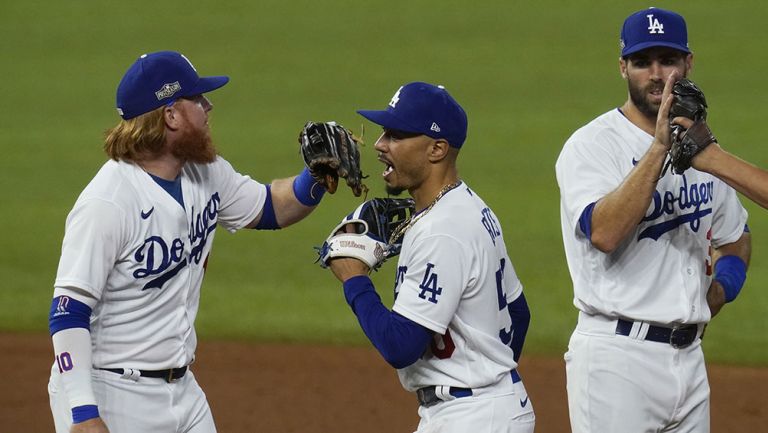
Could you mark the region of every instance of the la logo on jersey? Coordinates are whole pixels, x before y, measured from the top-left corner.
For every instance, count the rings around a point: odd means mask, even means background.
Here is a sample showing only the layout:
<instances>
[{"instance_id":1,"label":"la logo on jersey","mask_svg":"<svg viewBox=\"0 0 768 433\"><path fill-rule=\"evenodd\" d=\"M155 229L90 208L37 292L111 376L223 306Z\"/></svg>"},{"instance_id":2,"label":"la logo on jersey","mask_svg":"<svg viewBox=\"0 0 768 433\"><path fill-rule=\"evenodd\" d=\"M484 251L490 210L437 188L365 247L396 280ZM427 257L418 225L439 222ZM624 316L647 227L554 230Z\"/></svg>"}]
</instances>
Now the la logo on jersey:
<instances>
[{"instance_id":1,"label":"la logo on jersey","mask_svg":"<svg viewBox=\"0 0 768 433\"><path fill-rule=\"evenodd\" d=\"M393 108L396 108L396 106L400 99L400 93L403 87L402 85L393 96L388 105Z\"/></svg>"},{"instance_id":2,"label":"la logo on jersey","mask_svg":"<svg viewBox=\"0 0 768 433\"><path fill-rule=\"evenodd\" d=\"M653 14L649 14L647 17L649 21L649 25L648 29L650 34L664 34L664 28L663 23L662 25L656 17L655 19Z\"/></svg>"}]
</instances>

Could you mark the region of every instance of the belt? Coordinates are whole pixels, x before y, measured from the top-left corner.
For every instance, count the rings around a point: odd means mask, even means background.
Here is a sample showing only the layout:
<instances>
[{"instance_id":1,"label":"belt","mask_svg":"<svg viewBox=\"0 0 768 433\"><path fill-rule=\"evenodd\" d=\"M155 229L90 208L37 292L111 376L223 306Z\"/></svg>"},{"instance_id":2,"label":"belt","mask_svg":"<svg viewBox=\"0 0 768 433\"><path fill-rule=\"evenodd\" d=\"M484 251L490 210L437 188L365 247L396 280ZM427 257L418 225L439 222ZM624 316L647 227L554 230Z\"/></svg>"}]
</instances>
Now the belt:
<instances>
[{"instance_id":1,"label":"belt","mask_svg":"<svg viewBox=\"0 0 768 433\"><path fill-rule=\"evenodd\" d=\"M139 370L115 368L101 368L99 369L123 375L134 376L134 372L138 372L140 377L157 378L161 378L170 383L174 382L181 378L186 374L188 367L184 367L162 370Z\"/></svg>"},{"instance_id":2,"label":"belt","mask_svg":"<svg viewBox=\"0 0 768 433\"><path fill-rule=\"evenodd\" d=\"M417 399L420 405L428 408L440 402L452 400L453 399L447 397L448 394L454 398L468 397L473 395L473 391L469 388L442 386L429 386L418 389L416 392ZM517 383L521 381L521 377L515 368L509 372L513 383Z\"/></svg>"},{"instance_id":3,"label":"belt","mask_svg":"<svg viewBox=\"0 0 768 433\"><path fill-rule=\"evenodd\" d=\"M694 324L672 327L670 328L661 326L649 325L645 340L664 343L668 343L675 348L680 349L685 348L692 344L697 339L698 333L698 326ZM630 336L634 322L622 319L618 319L615 333L619 335Z\"/></svg>"}]
</instances>

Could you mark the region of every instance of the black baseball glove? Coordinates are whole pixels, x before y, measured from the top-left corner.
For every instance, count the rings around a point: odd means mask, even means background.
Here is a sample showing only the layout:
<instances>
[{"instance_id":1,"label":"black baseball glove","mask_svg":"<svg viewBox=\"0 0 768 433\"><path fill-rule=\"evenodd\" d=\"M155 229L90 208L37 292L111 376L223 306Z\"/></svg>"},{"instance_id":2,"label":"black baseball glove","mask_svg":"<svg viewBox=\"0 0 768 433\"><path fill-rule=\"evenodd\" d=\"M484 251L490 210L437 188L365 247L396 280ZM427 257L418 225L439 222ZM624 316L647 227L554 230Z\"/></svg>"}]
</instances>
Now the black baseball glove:
<instances>
[{"instance_id":1,"label":"black baseball glove","mask_svg":"<svg viewBox=\"0 0 768 433\"><path fill-rule=\"evenodd\" d=\"M352 190L356 197L369 190L362 182L363 177L360 166L360 155L358 147L358 139L348 130L334 122L318 123L309 121L305 124L299 136L300 150L305 163L310 172L317 182L325 187L328 192L332 194L336 192L340 176L345 179L347 184Z\"/></svg>"},{"instance_id":2,"label":"black baseball glove","mask_svg":"<svg viewBox=\"0 0 768 433\"><path fill-rule=\"evenodd\" d=\"M669 117L670 121L676 117L683 117L693 120L694 124L687 130L679 125L671 125L671 147L669 151L670 159L666 166L671 165L674 173L681 174L690 167L693 157L716 140L706 123L707 105L703 92L690 79L682 78L675 83L672 92L675 98L670 109Z\"/></svg>"},{"instance_id":3,"label":"black baseball glove","mask_svg":"<svg viewBox=\"0 0 768 433\"><path fill-rule=\"evenodd\" d=\"M327 268L329 260L339 257L351 257L359 259L368 265L371 270L377 270L386 259L399 255L402 241L402 235L395 239L390 239L396 228L407 221L414 212L414 201L410 199L376 198L363 203L341 221L331 232L321 247L317 248L319 256L318 261L323 268Z\"/></svg>"}]
</instances>

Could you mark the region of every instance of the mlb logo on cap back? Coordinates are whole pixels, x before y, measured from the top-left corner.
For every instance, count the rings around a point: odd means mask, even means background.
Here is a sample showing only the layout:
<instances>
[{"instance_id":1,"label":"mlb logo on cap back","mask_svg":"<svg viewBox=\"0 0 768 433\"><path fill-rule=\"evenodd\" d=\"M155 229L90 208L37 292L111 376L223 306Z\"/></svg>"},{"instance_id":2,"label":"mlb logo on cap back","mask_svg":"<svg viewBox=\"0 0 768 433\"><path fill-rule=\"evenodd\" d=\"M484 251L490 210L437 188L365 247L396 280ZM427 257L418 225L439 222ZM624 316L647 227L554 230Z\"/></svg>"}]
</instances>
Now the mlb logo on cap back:
<instances>
[{"instance_id":1,"label":"mlb logo on cap back","mask_svg":"<svg viewBox=\"0 0 768 433\"><path fill-rule=\"evenodd\" d=\"M132 66L127 70L118 87L116 98L117 110L121 117L126 120L136 117L173 102L180 97L193 96L209 92L225 85L229 80L227 76L205 77L199 77L196 70L189 60L182 54L172 51L161 51L140 56Z\"/></svg>"},{"instance_id":2,"label":"mlb logo on cap back","mask_svg":"<svg viewBox=\"0 0 768 433\"><path fill-rule=\"evenodd\" d=\"M650 47L661 46L673 48L686 53L691 52L688 46L687 28L684 18L675 12L657 8L650 8L632 14L626 19L622 28L620 44L622 58Z\"/></svg>"},{"instance_id":3,"label":"mlb logo on cap back","mask_svg":"<svg viewBox=\"0 0 768 433\"><path fill-rule=\"evenodd\" d=\"M386 110L358 110L357 112L371 121L385 128L407 132L424 134L433 138L444 138L452 147L460 148L466 139L467 129L467 117L465 111L446 90L443 86L438 86L423 82L413 82L402 86L397 90L389 102Z\"/></svg>"}]
</instances>

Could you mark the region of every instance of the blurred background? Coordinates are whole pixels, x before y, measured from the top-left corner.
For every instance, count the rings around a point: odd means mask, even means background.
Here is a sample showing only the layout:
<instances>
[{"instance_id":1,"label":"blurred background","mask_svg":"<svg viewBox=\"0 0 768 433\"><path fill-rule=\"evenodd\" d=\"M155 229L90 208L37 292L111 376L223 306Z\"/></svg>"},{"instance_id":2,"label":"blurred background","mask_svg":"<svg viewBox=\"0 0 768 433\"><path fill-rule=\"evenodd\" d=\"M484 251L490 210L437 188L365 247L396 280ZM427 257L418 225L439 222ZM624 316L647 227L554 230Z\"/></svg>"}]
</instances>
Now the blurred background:
<instances>
[{"instance_id":1,"label":"blurred background","mask_svg":"<svg viewBox=\"0 0 768 433\"><path fill-rule=\"evenodd\" d=\"M562 356L577 316L560 235L559 198L553 167L563 143L573 131L600 114L624 103L627 87L618 72L619 30L625 16L653 4L634 1L444 1L392 0L386 2L281 0L231 1L67 1L3 0L0 8L0 74L3 100L0 106L0 228L0 331L44 334L66 216L82 189L106 160L102 147L103 131L117 123L115 89L124 71L143 53L167 49L183 52L202 75L230 75L231 83L211 94L213 135L221 153L239 170L262 182L299 173L303 166L296 139L304 122L336 120L358 133L366 129L362 158L371 197L385 195L373 144L381 130L355 113L356 108L383 109L401 84L417 80L444 85L469 113L469 134L460 156L460 175L494 210L502 224L511 259L522 282L533 314L525 351L532 354ZM314 264L317 247L341 218L361 202L345 187L324 198L317 211L301 224L281 232L246 231L233 235L219 229L206 274L197 326L201 338L269 342L304 342L345 345L368 345L331 273ZM768 8L759 0L726 2L709 0L696 2L666 1L654 4L681 13L688 22L690 45L696 56L692 77L707 94L710 125L723 146L760 166L768 167L764 115L768 85L761 77L768 62L762 48L768 39ZM725 308L708 329L705 348L710 363L767 365L768 257L763 249L768 231L768 213L745 200L753 236L753 256L747 283L738 300ZM395 267L392 261L372 276L386 304L391 302Z\"/></svg>"}]
</instances>

